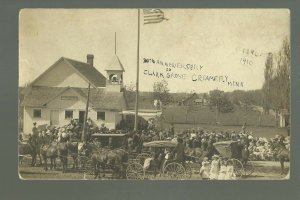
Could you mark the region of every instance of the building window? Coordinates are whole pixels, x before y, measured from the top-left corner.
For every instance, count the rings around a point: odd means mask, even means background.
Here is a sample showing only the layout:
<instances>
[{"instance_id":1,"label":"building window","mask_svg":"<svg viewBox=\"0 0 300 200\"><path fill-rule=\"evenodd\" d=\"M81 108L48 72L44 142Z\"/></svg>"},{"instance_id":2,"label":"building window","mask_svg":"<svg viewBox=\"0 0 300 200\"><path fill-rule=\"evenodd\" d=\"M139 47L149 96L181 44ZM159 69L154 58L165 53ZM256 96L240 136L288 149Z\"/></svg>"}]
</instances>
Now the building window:
<instances>
[{"instance_id":1,"label":"building window","mask_svg":"<svg viewBox=\"0 0 300 200\"><path fill-rule=\"evenodd\" d=\"M66 110L65 113L65 119L69 119L73 118L73 111L71 110Z\"/></svg>"},{"instance_id":2,"label":"building window","mask_svg":"<svg viewBox=\"0 0 300 200\"><path fill-rule=\"evenodd\" d=\"M105 120L105 112L102 112L98 111L97 114L97 120Z\"/></svg>"},{"instance_id":3,"label":"building window","mask_svg":"<svg viewBox=\"0 0 300 200\"><path fill-rule=\"evenodd\" d=\"M33 117L36 118L41 118L41 109L33 109Z\"/></svg>"}]
</instances>

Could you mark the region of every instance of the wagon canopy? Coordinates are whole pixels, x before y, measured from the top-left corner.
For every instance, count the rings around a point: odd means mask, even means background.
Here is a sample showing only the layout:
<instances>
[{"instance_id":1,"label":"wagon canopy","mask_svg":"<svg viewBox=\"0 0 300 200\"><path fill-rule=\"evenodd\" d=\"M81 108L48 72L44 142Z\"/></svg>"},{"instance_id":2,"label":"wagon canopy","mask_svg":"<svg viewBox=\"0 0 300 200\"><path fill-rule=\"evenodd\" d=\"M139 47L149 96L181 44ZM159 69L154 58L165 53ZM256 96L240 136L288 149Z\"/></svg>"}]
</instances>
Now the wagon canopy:
<instances>
[{"instance_id":1,"label":"wagon canopy","mask_svg":"<svg viewBox=\"0 0 300 200\"><path fill-rule=\"evenodd\" d=\"M144 143L143 146L146 147L164 147L166 148L175 147L177 146L177 142L169 141L151 141L153 142Z\"/></svg>"},{"instance_id":2,"label":"wagon canopy","mask_svg":"<svg viewBox=\"0 0 300 200\"><path fill-rule=\"evenodd\" d=\"M217 142L213 144L213 145L218 152L222 157L229 158L234 158L238 159L240 154L240 151L239 146L237 141L223 141L221 142Z\"/></svg>"}]
</instances>

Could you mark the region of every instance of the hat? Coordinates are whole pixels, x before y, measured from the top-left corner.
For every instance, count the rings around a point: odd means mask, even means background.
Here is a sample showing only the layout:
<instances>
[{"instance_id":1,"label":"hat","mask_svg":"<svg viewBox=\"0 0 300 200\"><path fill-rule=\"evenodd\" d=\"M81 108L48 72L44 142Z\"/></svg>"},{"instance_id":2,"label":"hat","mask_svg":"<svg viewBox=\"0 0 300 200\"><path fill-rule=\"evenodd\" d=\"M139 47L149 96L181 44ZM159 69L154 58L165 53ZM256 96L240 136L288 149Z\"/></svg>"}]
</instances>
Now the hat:
<instances>
[{"instance_id":1,"label":"hat","mask_svg":"<svg viewBox=\"0 0 300 200\"><path fill-rule=\"evenodd\" d=\"M208 157L204 157L203 161L208 161Z\"/></svg>"},{"instance_id":2,"label":"hat","mask_svg":"<svg viewBox=\"0 0 300 200\"><path fill-rule=\"evenodd\" d=\"M219 158L219 155L216 155L216 154L211 157L213 158Z\"/></svg>"}]
</instances>

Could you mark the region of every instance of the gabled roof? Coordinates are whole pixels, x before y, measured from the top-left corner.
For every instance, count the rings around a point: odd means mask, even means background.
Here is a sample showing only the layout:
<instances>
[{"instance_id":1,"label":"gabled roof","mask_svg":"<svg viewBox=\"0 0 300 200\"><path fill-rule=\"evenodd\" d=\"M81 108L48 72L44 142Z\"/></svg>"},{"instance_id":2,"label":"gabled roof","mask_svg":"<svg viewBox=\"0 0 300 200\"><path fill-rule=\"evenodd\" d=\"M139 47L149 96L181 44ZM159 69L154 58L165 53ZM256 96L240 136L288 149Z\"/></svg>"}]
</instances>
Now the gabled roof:
<instances>
[{"instance_id":1,"label":"gabled roof","mask_svg":"<svg viewBox=\"0 0 300 200\"><path fill-rule=\"evenodd\" d=\"M123 66L121 62L120 61L120 60L116 54L112 57L112 58L109 65L105 68L105 71L110 71L108 70L115 71L123 71L123 72L125 71Z\"/></svg>"},{"instance_id":2,"label":"gabled roof","mask_svg":"<svg viewBox=\"0 0 300 200\"><path fill-rule=\"evenodd\" d=\"M67 89L64 87L54 87L36 86L32 86L25 96L24 97L22 104L22 105L27 106L32 106L41 107L47 102L54 97L56 97L61 93Z\"/></svg>"},{"instance_id":3,"label":"gabled roof","mask_svg":"<svg viewBox=\"0 0 300 200\"><path fill-rule=\"evenodd\" d=\"M22 105L26 106L35 107L41 107L45 106L54 99L58 96L62 94L69 89L75 91L77 94L87 100L88 88L60 87L53 87L37 86L33 86L28 93L24 98ZM105 92L105 89L99 88L90 88L90 107L95 108L93 109L114 110L121 111L127 108L126 102L122 92Z\"/></svg>"},{"instance_id":4,"label":"gabled roof","mask_svg":"<svg viewBox=\"0 0 300 200\"><path fill-rule=\"evenodd\" d=\"M56 67L59 62L63 62L62 61L67 63L67 66L71 67L73 70L87 82L91 84L94 87L105 87L106 85L106 80L105 76L100 73L96 68L92 66L87 63L82 62L74 60L69 58L62 57L58 60L51 66L38 77L31 83L31 86L33 86L36 81L37 81L44 75L49 71L55 67Z\"/></svg>"},{"instance_id":5,"label":"gabled roof","mask_svg":"<svg viewBox=\"0 0 300 200\"><path fill-rule=\"evenodd\" d=\"M90 91L90 103L92 108L96 109L113 110L117 110L121 111L122 110L127 109L126 101L123 92L108 92L104 90L106 89L101 89L91 88ZM71 88L78 92L78 94L79 94L87 99L88 93L88 89L86 88Z\"/></svg>"},{"instance_id":6,"label":"gabled roof","mask_svg":"<svg viewBox=\"0 0 300 200\"><path fill-rule=\"evenodd\" d=\"M67 58L63 58L73 66L76 70L77 71L93 85L96 87L105 87L106 85L106 80L105 76L100 73L96 68L87 63L82 62Z\"/></svg>"},{"instance_id":7,"label":"gabled roof","mask_svg":"<svg viewBox=\"0 0 300 200\"><path fill-rule=\"evenodd\" d=\"M185 103L191 100L199 98L198 94L194 93L191 95L183 101Z\"/></svg>"}]
</instances>

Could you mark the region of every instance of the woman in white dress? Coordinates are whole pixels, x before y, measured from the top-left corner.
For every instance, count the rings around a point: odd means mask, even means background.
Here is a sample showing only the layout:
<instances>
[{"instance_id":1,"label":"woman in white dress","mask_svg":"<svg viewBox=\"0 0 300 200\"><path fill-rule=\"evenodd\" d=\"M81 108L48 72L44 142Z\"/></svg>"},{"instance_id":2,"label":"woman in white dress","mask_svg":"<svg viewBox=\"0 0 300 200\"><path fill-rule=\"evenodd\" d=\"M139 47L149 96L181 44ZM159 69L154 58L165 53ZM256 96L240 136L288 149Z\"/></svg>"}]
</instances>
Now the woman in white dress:
<instances>
[{"instance_id":1,"label":"woman in white dress","mask_svg":"<svg viewBox=\"0 0 300 200\"><path fill-rule=\"evenodd\" d=\"M210 162L209 162L207 157L206 156L203 160L202 165L200 169L200 175L203 181L204 180L209 180L210 164Z\"/></svg>"},{"instance_id":2,"label":"woman in white dress","mask_svg":"<svg viewBox=\"0 0 300 200\"><path fill-rule=\"evenodd\" d=\"M210 179L212 180L216 180L218 177L220 168L220 164L219 157L218 155L215 155L212 157L213 159L211 163L210 175Z\"/></svg>"}]
</instances>

